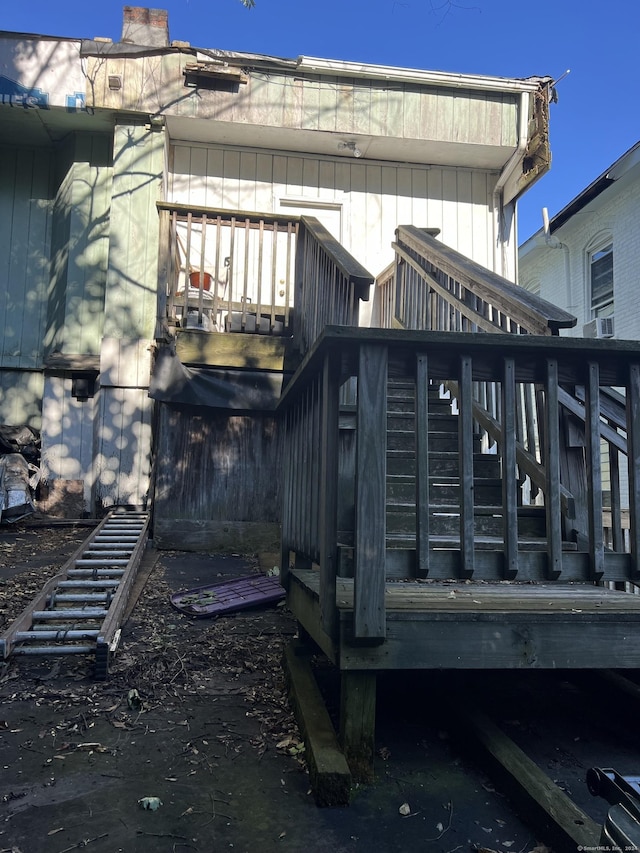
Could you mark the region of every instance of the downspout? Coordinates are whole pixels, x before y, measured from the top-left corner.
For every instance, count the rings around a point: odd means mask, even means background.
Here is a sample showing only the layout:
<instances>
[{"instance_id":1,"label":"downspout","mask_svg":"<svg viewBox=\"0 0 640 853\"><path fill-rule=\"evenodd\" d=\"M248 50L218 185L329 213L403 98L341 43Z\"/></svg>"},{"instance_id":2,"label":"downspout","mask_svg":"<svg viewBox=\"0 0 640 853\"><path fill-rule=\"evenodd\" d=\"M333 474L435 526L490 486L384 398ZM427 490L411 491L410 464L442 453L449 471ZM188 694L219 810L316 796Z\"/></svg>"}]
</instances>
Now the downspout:
<instances>
[{"instance_id":1,"label":"downspout","mask_svg":"<svg viewBox=\"0 0 640 853\"><path fill-rule=\"evenodd\" d=\"M542 211L544 237L546 245L550 248L559 248L563 249L564 255L565 279L565 288L566 310L575 314L572 304L570 264L570 251L568 246L550 234L548 210L545 206Z\"/></svg>"},{"instance_id":2,"label":"downspout","mask_svg":"<svg viewBox=\"0 0 640 853\"><path fill-rule=\"evenodd\" d=\"M530 92L522 91L520 101L520 110L518 126L518 138L517 147L500 173L493 192L494 226L495 231L494 252L494 271L503 276L506 265L505 262L502 230L503 218L503 190L507 180L522 161L528 142L529 109L530 101Z\"/></svg>"}]
</instances>

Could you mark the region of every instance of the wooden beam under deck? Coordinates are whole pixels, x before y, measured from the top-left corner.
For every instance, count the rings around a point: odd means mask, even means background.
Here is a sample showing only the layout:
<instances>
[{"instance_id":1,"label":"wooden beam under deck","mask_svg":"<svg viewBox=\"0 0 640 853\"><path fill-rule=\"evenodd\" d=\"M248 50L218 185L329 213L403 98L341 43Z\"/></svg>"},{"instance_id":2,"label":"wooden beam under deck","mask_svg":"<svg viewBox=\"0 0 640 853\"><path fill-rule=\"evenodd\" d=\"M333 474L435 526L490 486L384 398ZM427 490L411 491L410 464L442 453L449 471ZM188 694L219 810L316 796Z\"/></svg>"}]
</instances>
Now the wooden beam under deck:
<instances>
[{"instance_id":1,"label":"wooden beam under deck","mask_svg":"<svg viewBox=\"0 0 640 853\"><path fill-rule=\"evenodd\" d=\"M241 369L248 368L256 370L281 371L285 369L285 361L289 343L289 339L263 335L245 334L211 333L190 330L182 330L177 333L176 354L183 364L187 364Z\"/></svg>"},{"instance_id":2,"label":"wooden beam under deck","mask_svg":"<svg viewBox=\"0 0 640 853\"><path fill-rule=\"evenodd\" d=\"M293 570L289 604L293 612L313 638L341 670L527 668L624 668L640 666L640 596L593 585L549 583L503 583L428 582L386 583L385 606L387 617L387 638L380 646L363 645L354 638L353 615L353 581L339 577L337 584L337 603L340 619L340 639L335 646L314 627L319 582L318 573L312 570Z\"/></svg>"}]
</instances>

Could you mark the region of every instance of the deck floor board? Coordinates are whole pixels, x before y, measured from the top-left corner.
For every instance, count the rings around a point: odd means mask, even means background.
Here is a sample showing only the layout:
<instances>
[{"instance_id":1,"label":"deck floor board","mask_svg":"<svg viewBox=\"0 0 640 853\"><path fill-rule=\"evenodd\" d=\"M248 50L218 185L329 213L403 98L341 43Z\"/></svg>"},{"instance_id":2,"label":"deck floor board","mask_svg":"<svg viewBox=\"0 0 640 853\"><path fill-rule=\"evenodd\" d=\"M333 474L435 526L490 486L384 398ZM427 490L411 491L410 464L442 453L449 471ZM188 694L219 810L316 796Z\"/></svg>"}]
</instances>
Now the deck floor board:
<instances>
[{"instance_id":1,"label":"deck floor board","mask_svg":"<svg viewBox=\"0 0 640 853\"><path fill-rule=\"evenodd\" d=\"M432 613L469 613L506 612L560 614L574 613L605 614L620 613L640 615L640 595L582 583L575 584L514 582L468 582L409 581L405 582L387 582L385 589L385 606L388 614L400 611ZM338 577L336 593L337 606L341 612L353 610L353 580ZM319 572L312 570L293 570L292 575L315 596L319 594Z\"/></svg>"}]
</instances>

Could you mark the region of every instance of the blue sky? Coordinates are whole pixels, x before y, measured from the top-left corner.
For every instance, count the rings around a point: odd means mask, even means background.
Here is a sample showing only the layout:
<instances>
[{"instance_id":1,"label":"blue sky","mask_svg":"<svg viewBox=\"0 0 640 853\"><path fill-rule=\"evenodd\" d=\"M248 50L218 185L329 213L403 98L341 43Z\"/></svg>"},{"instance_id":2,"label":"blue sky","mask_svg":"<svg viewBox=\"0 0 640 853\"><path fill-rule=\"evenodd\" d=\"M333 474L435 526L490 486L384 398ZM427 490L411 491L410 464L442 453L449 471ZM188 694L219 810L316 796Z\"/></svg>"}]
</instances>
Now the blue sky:
<instances>
[{"instance_id":1,"label":"blue sky","mask_svg":"<svg viewBox=\"0 0 640 853\"><path fill-rule=\"evenodd\" d=\"M257 0L255 9L248 11L236 0L156 0L151 5L169 10L170 37L191 42L195 46L255 52L287 57L305 55L434 70L512 77L550 76L557 80L568 68L572 72L558 84L559 103L551 106L552 169L523 198L519 205L519 237L521 242L540 227L542 206L553 216L640 138L640 3L636 0L557 0L553 3L525 3L520 0ZM0 29L83 38L98 36L120 38L123 2L112 0L28 0L0 0Z\"/></svg>"}]
</instances>

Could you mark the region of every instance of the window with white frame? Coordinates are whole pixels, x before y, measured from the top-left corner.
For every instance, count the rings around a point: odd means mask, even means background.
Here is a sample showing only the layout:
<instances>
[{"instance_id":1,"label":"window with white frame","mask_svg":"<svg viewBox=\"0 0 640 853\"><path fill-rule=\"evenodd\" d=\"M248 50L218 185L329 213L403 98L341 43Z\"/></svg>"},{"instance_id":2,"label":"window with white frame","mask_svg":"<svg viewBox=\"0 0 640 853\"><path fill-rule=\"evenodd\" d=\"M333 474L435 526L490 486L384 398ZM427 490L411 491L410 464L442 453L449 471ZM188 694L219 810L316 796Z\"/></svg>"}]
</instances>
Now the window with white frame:
<instances>
[{"instance_id":1,"label":"window with white frame","mask_svg":"<svg viewBox=\"0 0 640 853\"><path fill-rule=\"evenodd\" d=\"M613 242L610 238L607 242L601 243L588 252L588 267L590 292L591 317L607 317L613 315L614 304L613 253Z\"/></svg>"}]
</instances>

